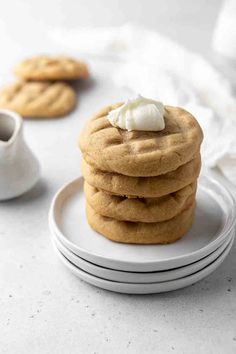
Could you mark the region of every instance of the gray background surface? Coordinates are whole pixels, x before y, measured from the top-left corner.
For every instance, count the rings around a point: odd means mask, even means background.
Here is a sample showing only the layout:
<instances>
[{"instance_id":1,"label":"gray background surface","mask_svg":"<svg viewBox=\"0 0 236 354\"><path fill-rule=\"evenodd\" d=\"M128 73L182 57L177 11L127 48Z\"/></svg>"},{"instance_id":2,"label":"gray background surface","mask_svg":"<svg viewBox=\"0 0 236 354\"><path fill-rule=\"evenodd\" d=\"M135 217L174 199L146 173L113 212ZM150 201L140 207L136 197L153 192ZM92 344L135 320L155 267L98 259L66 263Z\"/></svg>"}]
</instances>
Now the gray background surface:
<instances>
[{"instance_id":1,"label":"gray background surface","mask_svg":"<svg viewBox=\"0 0 236 354\"><path fill-rule=\"evenodd\" d=\"M218 0L144 0L76 0L44 0L40 1L34 0L9 0L0 2L0 27L7 29L8 35L17 40L19 44L22 43L32 46L37 46L35 42L42 37L45 31L58 27L74 28L78 26L96 26L119 25L129 22L131 22L156 30L183 44L192 50L200 52L204 54L210 51L212 31L222 2Z\"/></svg>"}]
</instances>

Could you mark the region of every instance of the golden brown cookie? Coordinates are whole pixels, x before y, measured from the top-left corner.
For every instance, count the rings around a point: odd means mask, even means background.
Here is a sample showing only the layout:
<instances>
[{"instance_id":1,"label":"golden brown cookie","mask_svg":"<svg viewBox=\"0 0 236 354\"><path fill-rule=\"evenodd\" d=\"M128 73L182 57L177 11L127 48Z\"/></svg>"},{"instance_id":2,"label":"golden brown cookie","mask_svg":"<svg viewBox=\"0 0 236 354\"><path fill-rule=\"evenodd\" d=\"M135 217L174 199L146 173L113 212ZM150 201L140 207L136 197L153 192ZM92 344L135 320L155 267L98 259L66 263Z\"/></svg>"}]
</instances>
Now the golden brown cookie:
<instances>
[{"instance_id":1,"label":"golden brown cookie","mask_svg":"<svg viewBox=\"0 0 236 354\"><path fill-rule=\"evenodd\" d=\"M160 222L171 219L180 213L186 208L186 205L192 204L195 198L197 182L187 186L180 190L162 197L154 198L131 198L112 195L108 193L91 186L85 182L84 185L85 196L88 203L98 214L118 220L126 221L152 223L155 222Z\"/></svg>"},{"instance_id":2,"label":"golden brown cookie","mask_svg":"<svg viewBox=\"0 0 236 354\"><path fill-rule=\"evenodd\" d=\"M85 63L68 57L63 57L37 56L23 61L16 66L15 71L16 75L25 80L34 80L39 81L44 80L48 81L63 80L74 80L87 78L89 76L88 69Z\"/></svg>"},{"instance_id":3,"label":"golden brown cookie","mask_svg":"<svg viewBox=\"0 0 236 354\"><path fill-rule=\"evenodd\" d=\"M196 158L181 166L177 169L168 173L154 177L132 177L114 173L108 173L100 171L88 164L87 164L85 160L82 161L82 171L85 179L90 185L111 193L126 196L153 197L159 197L176 191L194 182L199 176L201 165L201 158L199 153Z\"/></svg>"},{"instance_id":4,"label":"golden brown cookie","mask_svg":"<svg viewBox=\"0 0 236 354\"><path fill-rule=\"evenodd\" d=\"M24 117L37 118L46 118L62 116L67 114L75 107L76 101L76 95L73 89L67 84L59 82L52 83L48 82L18 82L0 90L0 108L6 108L17 112Z\"/></svg>"},{"instance_id":5,"label":"golden brown cookie","mask_svg":"<svg viewBox=\"0 0 236 354\"><path fill-rule=\"evenodd\" d=\"M130 222L124 221L119 221L112 218L102 216L95 212L87 202L86 208L87 218L88 222L93 229L104 236L113 241L124 243L143 244L164 244L174 242L186 234L192 224L194 218L195 202L175 217L167 221L156 223Z\"/></svg>"},{"instance_id":6,"label":"golden brown cookie","mask_svg":"<svg viewBox=\"0 0 236 354\"><path fill-rule=\"evenodd\" d=\"M133 131L123 130L112 126L107 118L107 114L112 110L120 106L122 104L117 104L105 108L92 118L87 124L80 137L80 146L84 159L90 164L99 170L118 173L129 176L136 176L140 177L155 176L167 173L176 169L182 165L190 161L199 151L203 136L202 130L194 117L186 111L178 107L165 106L165 129L157 132Z\"/></svg>"}]
</instances>

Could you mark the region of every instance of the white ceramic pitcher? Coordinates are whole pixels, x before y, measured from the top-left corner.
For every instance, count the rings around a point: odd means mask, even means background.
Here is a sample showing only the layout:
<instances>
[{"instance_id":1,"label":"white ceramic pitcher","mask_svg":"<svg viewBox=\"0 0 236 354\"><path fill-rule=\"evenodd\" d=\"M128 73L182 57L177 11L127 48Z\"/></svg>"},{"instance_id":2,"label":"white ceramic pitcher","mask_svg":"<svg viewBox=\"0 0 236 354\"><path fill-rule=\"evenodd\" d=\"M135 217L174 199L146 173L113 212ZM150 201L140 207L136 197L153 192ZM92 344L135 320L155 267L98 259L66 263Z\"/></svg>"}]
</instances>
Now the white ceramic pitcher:
<instances>
[{"instance_id":1,"label":"white ceramic pitcher","mask_svg":"<svg viewBox=\"0 0 236 354\"><path fill-rule=\"evenodd\" d=\"M16 113L8 110L0 109L0 200L4 200L16 197L22 194L32 188L38 180L40 170L38 161L24 141L22 128L23 122L21 117Z\"/></svg>"}]
</instances>

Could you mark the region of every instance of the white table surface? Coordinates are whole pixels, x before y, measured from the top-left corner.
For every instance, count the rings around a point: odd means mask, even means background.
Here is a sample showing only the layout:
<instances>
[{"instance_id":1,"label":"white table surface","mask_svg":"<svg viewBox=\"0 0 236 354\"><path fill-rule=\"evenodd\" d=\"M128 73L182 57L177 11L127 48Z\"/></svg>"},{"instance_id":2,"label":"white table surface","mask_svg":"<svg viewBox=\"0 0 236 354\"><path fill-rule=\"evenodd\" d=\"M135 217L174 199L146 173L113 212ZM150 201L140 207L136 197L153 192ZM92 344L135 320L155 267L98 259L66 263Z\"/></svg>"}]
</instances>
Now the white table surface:
<instances>
[{"instance_id":1,"label":"white table surface","mask_svg":"<svg viewBox=\"0 0 236 354\"><path fill-rule=\"evenodd\" d=\"M117 101L124 97L124 92L113 86L109 78L109 70L105 62L90 62L95 81L79 86L79 104L77 110L66 119L43 121L25 121L25 137L39 159L42 167L42 179L33 190L20 198L0 204L0 353L19 354L55 354L80 353L84 354L129 353L236 353L236 310L235 291L236 247L234 246L226 260L215 273L204 280L188 288L170 293L142 296L116 294L93 287L81 281L68 272L58 261L51 245L47 219L50 202L54 194L61 185L78 176L80 172L80 156L76 144L78 136L86 118L104 104ZM198 51L203 53L211 34L215 15L219 6L219 1L199 1L199 5L192 1L184 3L191 3L193 7L186 5L185 11L177 11L184 1L176 1L174 6L168 12L173 21L173 26L166 29L162 14L167 12L167 6L158 0L155 4L158 19L156 28L151 14L151 26L177 39L178 35L181 42L192 48L191 35L198 39L195 44ZM17 41L17 30L12 34L9 23L10 9L14 3L17 9L17 2L9 1L9 5L0 5L0 27L11 34L6 38L0 60L2 78L9 75L4 72L16 58L29 50ZM29 14L44 12L38 3L25 1L24 10L25 21L33 22ZM82 14L80 17L82 24L87 24L84 19L92 6L90 0L85 7L85 1L80 1ZM106 4L105 19L112 7L107 10L108 2L103 0L98 14L94 15L94 22L103 22L102 5ZM115 24L122 24L125 10L124 1L121 1L122 12L117 15L120 20ZM61 18L57 7L56 20L63 22L63 7L66 3L61 1ZM27 40L31 42L30 50L37 47L31 36ZM184 28L188 28L187 40L183 38ZM144 3L154 6L154 1L147 1ZM112 4L117 11L117 1ZM138 12L134 12L140 23ZM207 16L204 11L204 5L208 12ZM202 25L197 29L198 20ZM158 5L163 7L158 13ZM187 15L190 11L192 19ZM49 15L45 14L46 22ZM175 2L167 1L169 5ZM77 18L72 16L73 22Z\"/></svg>"}]
</instances>

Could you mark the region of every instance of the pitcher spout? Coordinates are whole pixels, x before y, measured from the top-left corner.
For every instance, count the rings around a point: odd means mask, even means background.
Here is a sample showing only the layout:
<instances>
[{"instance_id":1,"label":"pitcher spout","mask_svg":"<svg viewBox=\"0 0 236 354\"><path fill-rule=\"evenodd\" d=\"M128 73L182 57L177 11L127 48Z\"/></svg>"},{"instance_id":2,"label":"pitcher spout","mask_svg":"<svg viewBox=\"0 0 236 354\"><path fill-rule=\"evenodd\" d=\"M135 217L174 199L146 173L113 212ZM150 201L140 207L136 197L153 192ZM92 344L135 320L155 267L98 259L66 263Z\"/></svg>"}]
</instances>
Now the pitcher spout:
<instances>
[{"instance_id":1,"label":"pitcher spout","mask_svg":"<svg viewBox=\"0 0 236 354\"><path fill-rule=\"evenodd\" d=\"M20 116L16 113L8 110L2 109L1 108L0 115L0 145L9 145L13 143L19 135L22 127L22 120Z\"/></svg>"}]
</instances>

